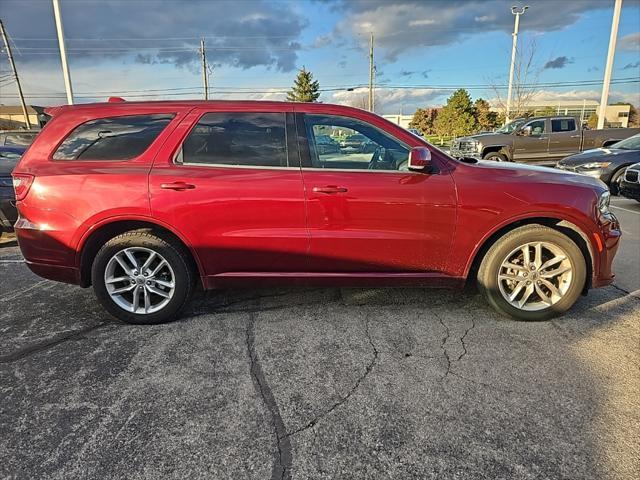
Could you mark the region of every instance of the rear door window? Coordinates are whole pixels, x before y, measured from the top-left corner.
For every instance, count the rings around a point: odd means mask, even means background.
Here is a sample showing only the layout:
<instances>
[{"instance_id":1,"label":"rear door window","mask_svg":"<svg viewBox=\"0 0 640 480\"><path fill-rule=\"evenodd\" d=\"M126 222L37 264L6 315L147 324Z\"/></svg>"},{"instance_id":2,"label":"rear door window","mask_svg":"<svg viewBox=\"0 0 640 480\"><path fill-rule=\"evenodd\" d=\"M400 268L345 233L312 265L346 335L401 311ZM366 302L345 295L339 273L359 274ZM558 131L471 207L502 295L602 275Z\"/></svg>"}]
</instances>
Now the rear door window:
<instances>
[{"instance_id":1,"label":"rear door window","mask_svg":"<svg viewBox=\"0 0 640 480\"><path fill-rule=\"evenodd\" d=\"M576 124L574 119L552 119L551 121L552 133L563 132L568 132L576 130Z\"/></svg>"},{"instance_id":2,"label":"rear door window","mask_svg":"<svg viewBox=\"0 0 640 480\"><path fill-rule=\"evenodd\" d=\"M287 146L285 122L285 113L223 112L212 112L204 115L191 131L185 140L176 160L177 163L234 166L280 167L287 167Z\"/></svg>"},{"instance_id":3,"label":"rear door window","mask_svg":"<svg viewBox=\"0 0 640 480\"><path fill-rule=\"evenodd\" d=\"M72 131L57 149L53 157L56 160L128 160L143 154L173 118L175 114L149 114L114 117L97 119L81 124Z\"/></svg>"}]
</instances>

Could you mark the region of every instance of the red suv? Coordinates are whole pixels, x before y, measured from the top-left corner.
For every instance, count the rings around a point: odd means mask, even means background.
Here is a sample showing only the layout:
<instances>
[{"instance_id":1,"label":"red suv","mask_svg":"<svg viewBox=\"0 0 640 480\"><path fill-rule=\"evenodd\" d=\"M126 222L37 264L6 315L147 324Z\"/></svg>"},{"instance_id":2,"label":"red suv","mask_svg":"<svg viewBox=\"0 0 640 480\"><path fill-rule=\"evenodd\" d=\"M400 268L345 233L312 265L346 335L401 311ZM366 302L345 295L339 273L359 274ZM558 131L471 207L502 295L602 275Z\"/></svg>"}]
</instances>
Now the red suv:
<instances>
[{"instance_id":1,"label":"red suv","mask_svg":"<svg viewBox=\"0 0 640 480\"><path fill-rule=\"evenodd\" d=\"M29 268L43 277L93 288L106 309L126 322L159 323L176 317L189 299L198 278L205 288L267 284L385 285L463 286L467 280L475 281L492 306L502 313L521 320L547 319L570 308L582 292L612 282L611 264L621 237L618 222L608 209L609 193L604 184L592 178L536 167L490 162L465 163L453 159L415 135L371 113L336 105L238 101L182 102L116 102L49 109L52 118L23 157L13 174L20 218L14 228ZM336 149L317 148L328 137L335 141ZM351 144L356 137L363 145Z\"/></svg>"}]
</instances>

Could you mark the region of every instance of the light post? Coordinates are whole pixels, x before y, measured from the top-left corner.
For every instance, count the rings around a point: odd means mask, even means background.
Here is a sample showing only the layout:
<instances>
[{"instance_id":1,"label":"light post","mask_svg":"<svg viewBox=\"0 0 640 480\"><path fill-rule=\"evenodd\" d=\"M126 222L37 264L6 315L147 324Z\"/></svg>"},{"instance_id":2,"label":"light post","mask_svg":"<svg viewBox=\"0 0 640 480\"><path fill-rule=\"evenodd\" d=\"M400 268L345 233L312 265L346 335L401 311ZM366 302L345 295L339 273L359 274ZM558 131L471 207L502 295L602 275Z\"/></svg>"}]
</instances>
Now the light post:
<instances>
[{"instance_id":1,"label":"light post","mask_svg":"<svg viewBox=\"0 0 640 480\"><path fill-rule=\"evenodd\" d=\"M519 27L519 17L530 7L524 6L519 10L517 6L511 6L511 12L515 17L513 37L511 61L509 79L507 99L505 119L507 124L510 120L510 113L512 93L512 87L515 64L517 45L517 39Z\"/></svg>"}]
</instances>

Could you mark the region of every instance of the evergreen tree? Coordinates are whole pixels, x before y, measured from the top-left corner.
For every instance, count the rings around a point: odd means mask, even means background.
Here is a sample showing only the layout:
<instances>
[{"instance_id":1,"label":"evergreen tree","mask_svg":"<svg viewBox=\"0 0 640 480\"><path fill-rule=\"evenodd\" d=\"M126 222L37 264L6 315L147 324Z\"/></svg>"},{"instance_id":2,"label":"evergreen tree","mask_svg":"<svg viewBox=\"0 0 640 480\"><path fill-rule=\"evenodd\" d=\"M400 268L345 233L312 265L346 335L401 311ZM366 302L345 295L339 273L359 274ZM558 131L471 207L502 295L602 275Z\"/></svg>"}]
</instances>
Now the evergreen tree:
<instances>
[{"instance_id":1,"label":"evergreen tree","mask_svg":"<svg viewBox=\"0 0 640 480\"><path fill-rule=\"evenodd\" d=\"M435 121L437 117L438 113L438 109L434 108L418 108L414 114L412 119L409 125L410 128L415 128L420 131L424 135L430 135L435 134Z\"/></svg>"},{"instance_id":2,"label":"evergreen tree","mask_svg":"<svg viewBox=\"0 0 640 480\"><path fill-rule=\"evenodd\" d=\"M498 113L490 110L490 106L488 102L482 98L478 98L474 103L474 116L476 120L478 128L483 131L490 131L495 129L499 124Z\"/></svg>"},{"instance_id":3,"label":"evergreen tree","mask_svg":"<svg viewBox=\"0 0 640 480\"><path fill-rule=\"evenodd\" d=\"M441 109L435 122L435 126L437 134L443 136L463 136L473 133L477 127L476 119L474 115L475 111L469 93L464 89L458 89L447 100L446 105Z\"/></svg>"},{"instance_id":4,"label":"evergreen tree","mask_svg":"<svg viewBox=\"0 0 640 480\"><path fill-rule=\"evenodd\" d=\"M319 86L319 82L313 79L312 73L306 70L304 66L298 72L293 88L287 93L287 100L297 102L316 102L320 95Z\"/></svg>"}]
</instances>

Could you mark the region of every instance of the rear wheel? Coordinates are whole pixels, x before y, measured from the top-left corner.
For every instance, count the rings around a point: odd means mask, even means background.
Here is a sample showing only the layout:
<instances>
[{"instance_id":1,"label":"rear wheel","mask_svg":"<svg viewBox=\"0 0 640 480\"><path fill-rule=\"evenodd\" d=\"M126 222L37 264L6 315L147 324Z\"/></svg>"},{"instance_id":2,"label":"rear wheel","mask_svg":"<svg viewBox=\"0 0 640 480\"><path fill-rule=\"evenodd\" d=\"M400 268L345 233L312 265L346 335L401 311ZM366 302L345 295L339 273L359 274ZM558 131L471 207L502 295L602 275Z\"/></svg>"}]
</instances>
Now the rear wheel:
<instances>
[{"instance_id":1,"label":"rear wheel","mask_svg":"<svg viewBox=\"0 0 640 480\"><path fill-rule=\"evenodd\" d=\"M137 230L122 234L109 240L100 250L94 260L92 268L92 281L96 295L102 304L112 315L128 323L145 324L158 324L175 319L190 297L193 289L194 281L194 273L190 267L183 247L147 230Z\"/></svg>"},{"instance_id":2,"label":"rear wheel","mask_svg":"<svg viewBox=\"0 0 640 480\"><path fill-rule=\"evenodd\" d=\"M484 155L483 159L493 161L503 162L507 162L508 160L507 156L502 153L498 151L499 152L490 152Z\"/></svg>"},{"instance_id":3,"label":"rear wheel","mask_svg":"<svg viewBox=\"0 0 640 480\"><path fill-rule=\"evenodd\" d=\"M569 309L579 297L585 284L586 276L586 262L579 248L570 238L555 230L541 225L529 225L515 229L496 241L484 257L478 272L478 285L490 304L499 312L514 319L531 321L546 320L562 313Z\"/></svg>"}]
</instances>

